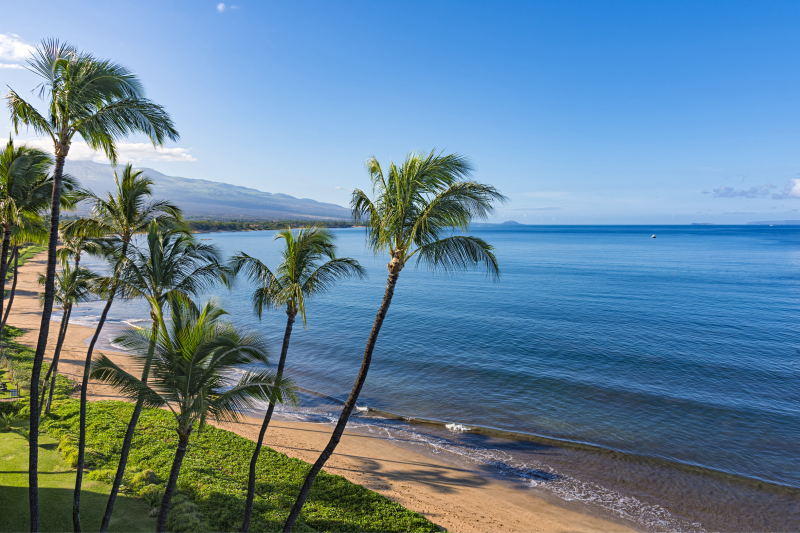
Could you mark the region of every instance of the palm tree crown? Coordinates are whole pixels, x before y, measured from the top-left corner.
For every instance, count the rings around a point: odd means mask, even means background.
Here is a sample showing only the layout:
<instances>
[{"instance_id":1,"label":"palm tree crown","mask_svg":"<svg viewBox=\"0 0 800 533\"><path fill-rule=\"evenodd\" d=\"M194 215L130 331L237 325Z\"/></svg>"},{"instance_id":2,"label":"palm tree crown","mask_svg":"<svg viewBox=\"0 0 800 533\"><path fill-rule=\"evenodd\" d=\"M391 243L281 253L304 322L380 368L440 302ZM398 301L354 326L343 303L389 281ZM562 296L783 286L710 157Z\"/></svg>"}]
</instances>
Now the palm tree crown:
<instances>
[{"instance_id":1,"label":"palm tree crown","mask_svg":"<svg viewBox=\"0 0 800 533\"><path fill-rule=\"evenodd\" d=\"M299 313L306 324L305 300L329 291L336 281L353 277L362 278L366 275L363 268L356 260L349 258L336 258L332 233L324 228L313 226L294 232L288 228L277 233L275 239L284 239L285 245L281 251L282 261L274 273L260 261L242 252L233 256L231 262L234 273L244 272L249 278L259 284L252 296L252 302L260 319L264 309L270 310L286 305L288 314Z\"/></svg>"},{"instance_id":2,"label":"palm tree crown","mask_svg":"<svg viewBox=\"0 0 800 533\"><path fill-rule=\"evenodd\" d=\"M130 163L124 167L121 177L115 170L114 175L116 190L108 192L105 199L89 191L83 191L80 200L93 203L92 217L80 219L65 225L65 234L70 235L79 231L86 235L91 235L96 238L117 241L124 244L129 242L136 233L146 232L151 222L166 223L174 223L180 220L182 215L180 208L170 201L164 200L150 200L153 193L153 180L145 175L143 170L135 170Z\"/></svg>"},{"instance_id":3,"label":"palm tree crown","mask_svg":"<svg viewBox=\"0 0 800 533\"><path fill-rule=\"evenodd\" d=\"M389 270L397 273L416 255L417 264L423 263L433 271L451 272L482 264L489 274L496 278L500 272L492 247L480 238L453 234L455 230L466 231L473 219L485 219L493 210L493 203L507 200L496 188L470 180L472 166L465 158L457 154L443 156L432 151L427 155L411 152L400 167L391 162L386 176L376 158L370 157L366 164L373 186L374 200L358 188L352 192L351 204L355 221L367 223L367 243L376 254L387 251L390 256Z\"/></svg>"},{"instance_id":4,"label":"palm tree crown","mask_svg":"<svg viewBox=\"0 0 800 533\"><path fill-rule=\"evenodd\" d=\"M163 107L145 98L142 84L134 74L124 67L109 60L99 59L68 44L51 39L36 47L34 55L28 62L28 70L44 79L39 86L39 96L47 102L47 111L43 114L11 89L6 98L15 132L23 124L33 128L36 133L49 136L53 142L57 156L66 156L75 135L80 135L93 150L102 150L114 164L117 159L116 140L138 132L146 134L155 146L161 146L166 139L177 140L179 135L171 119Z\"/></svg>"},{"instance_id":5,"label":"palm tree crown","mask_svg":"<svg viewBox=\"0 0 800 533\"><path fill-rule=\"evenodd\" d=\"M240 413L257 408L260 401L289 399L292 395L289 379L276 383L273 372L266 370L246 370L237 381L233 381L231 371L258 364L268 365L266 342L261 334L239 330L229 322L221 319L226 313L212 301L199 308L187 298L174 295L170 297L170 321L160 315L157 326L155 351L152 357L150 379L146 383L123 370L104 355L96 357L92 366L91 377L116 386L122 394L132 399L143 398L146 407L167 407L174 415L179 432L189 432L196 423L203 424L209 416L219 422L232 422L240 419ZM113 341L138 356L138 366L144 366L152 335L150 328L131 328Z\"/></svg>"}]
</instances>

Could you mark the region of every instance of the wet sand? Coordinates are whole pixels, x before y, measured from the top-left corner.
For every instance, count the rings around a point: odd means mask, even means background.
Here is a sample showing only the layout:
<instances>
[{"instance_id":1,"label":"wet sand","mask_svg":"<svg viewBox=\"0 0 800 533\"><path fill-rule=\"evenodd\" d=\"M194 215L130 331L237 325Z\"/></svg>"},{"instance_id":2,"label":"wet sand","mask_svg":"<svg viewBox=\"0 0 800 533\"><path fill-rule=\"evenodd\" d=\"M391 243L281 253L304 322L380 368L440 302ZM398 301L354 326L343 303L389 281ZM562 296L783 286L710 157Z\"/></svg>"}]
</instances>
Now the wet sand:
<instances>
[{"instance_id":1,"label":"wet sand","mask_svg":"<svg viewBox=\"0 0 800 533\"><path fill-rule=\"evenodd\" d=\"M411 451L377 436L346 432L335 453L327 463L325 470L371 489L425 516L433 522L449 531L470 532L498 531L529 532L582 532L633 531L628 527L554 504L531 493L491 481L469 470ZM22 266L9 324L25 331L19 342L35 348L41 317L38 277L44 270L46 257L43 252ZM280 452L312 463L328 441L332 428L321 424L273 421L265 437L265 444ZM95 331L90 328L71 323L62 351L59 372L77 382L81 382L87 346L85 342ZM257 438L261 420L246 417L239 423L219 426L253 440ZM95 382L90 382L88 390L90 400L122 400L112 388ZM51 361L59 324L51 321L48 347L45 358ZM101 351L124 368L130 368L130 357L120 352Z\"/></svg>"}]
</instances>

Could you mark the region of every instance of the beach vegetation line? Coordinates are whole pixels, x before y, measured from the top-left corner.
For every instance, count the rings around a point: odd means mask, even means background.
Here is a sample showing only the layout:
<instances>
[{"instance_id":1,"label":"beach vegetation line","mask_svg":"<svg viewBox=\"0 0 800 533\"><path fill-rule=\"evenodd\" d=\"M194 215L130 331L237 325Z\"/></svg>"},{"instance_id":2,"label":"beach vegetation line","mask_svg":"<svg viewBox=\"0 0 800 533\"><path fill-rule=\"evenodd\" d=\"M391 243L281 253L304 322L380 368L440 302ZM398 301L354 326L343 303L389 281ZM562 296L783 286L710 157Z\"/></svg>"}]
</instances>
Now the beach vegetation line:
<instances>
[{"instance_id":1,"label":"beach vegetation line","mask_svg":"<svg viewBox=\"0 0 800 533\"><path fill-rule=\"evenodd\" d=\"M171 531L233 531L239 529L244 509L249 467L256 443L231 432L208 425L192 433L177 485L178 495L170 513L167 528ZM383 496L338 476L321 472L316 479L301 517L295 525L297 531L403 531L436 532L440 529L419 513L412 512ZM163 489L171 469L178 440L173 415L160 409L143 408L129 458L130 468L126 474L123 494L142 496ZM255 531L274 531L282 528L297 493L311 465L264 446L257 462L257 479L251 527ZM114 476L127 424L134 410L134 404L116 401L89 402L87 439L89 479L111 481ZM63 397L54 402L50 417L43 418L42 429L63 443L62 450L69 455L79 428L80 402Z\"/></svg>"}]
</instances>

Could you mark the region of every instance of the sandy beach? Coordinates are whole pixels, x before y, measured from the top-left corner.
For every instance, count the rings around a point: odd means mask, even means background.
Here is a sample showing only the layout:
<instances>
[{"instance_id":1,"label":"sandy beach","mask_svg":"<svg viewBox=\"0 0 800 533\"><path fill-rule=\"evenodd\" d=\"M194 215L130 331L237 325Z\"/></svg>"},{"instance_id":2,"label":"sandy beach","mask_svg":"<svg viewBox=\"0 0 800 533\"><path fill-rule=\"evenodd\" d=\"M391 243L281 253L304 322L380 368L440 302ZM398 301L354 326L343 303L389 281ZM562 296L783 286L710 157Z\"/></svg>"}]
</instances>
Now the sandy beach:
<instances>
[{"instance_id":1,"label":"sandy beach","mask_svg":"<svg viewBox=\"0 0 800 533\"><path fill-rule=\"evenodd\" d=\"M533 494L491 481L470 471L409 450L376 436L346 432L335 454L329 461L325 470L376 491L410 509L421 513L438 525L450 531L474 532L493 531L531 532L536 531L579 532L632 531L625 526L556 505ZM38 276L44 272L45 254L40 254L21 267L18 285L9 324L26 331L19 342L35 347L41 317ZM290 456L313 462L328 440L332 428L319 424L273 421L266 435L265 444ZM73 324L69 328L58 371L71 379L80 382L87 348L85 340L93 334L93 329ZM223 427L250 439L256 439L261 420L247 418L240 423ZM90 382L88 391L90 400L120 399L110 387ZM52 321L46 359L50 361L55 346L58 324ZM126 368L129 357L121 353L102 351L121 366Z\"/></svg>"}]
</instances>

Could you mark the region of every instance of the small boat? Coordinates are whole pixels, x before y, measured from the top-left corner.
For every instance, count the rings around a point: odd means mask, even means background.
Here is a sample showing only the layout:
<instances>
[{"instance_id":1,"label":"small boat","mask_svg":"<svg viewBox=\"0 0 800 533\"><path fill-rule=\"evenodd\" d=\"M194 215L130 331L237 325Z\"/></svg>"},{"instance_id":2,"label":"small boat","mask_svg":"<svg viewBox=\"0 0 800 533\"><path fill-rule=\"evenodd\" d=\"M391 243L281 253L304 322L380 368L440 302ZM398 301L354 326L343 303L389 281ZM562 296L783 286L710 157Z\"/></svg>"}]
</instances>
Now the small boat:
<instances>
[{"instance_id":1,"label":"small boat","mask_svg":"<svg viewBox=\"0 0 800 533\"><path fill-rule=\"evenodd\" d=\"M651 238L655 239L656 237L655 233L654 236L653 234Z\"/></svg>"}]
</instances>

